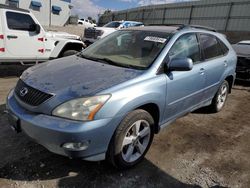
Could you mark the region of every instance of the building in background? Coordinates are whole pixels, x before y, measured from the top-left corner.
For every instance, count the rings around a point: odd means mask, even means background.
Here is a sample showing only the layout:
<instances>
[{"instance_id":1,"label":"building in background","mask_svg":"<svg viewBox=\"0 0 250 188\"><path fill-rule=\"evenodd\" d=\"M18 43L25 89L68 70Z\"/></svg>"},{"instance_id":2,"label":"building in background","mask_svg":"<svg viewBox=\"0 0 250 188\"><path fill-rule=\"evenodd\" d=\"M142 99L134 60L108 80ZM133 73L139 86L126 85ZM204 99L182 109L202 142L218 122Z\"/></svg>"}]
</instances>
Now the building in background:
<instances>
[{"instance_id":1,"label":"building in background","mask_svg":"<svg viewBox=\"0 0 250 188\"><path fill-rule=\"evenodd\" d=\"M192 1L180 3L165 4L157 5L153 5L141 7L134 8L126 10L111 12L101 15L99 19L99 25L102 25L113 20L125 20L138 21L142 22L146 25L155 24L161 25L172 24L186 24L201 25L213 27L220 31L227 32L235 31L239 31L250 32L250 0L201 0L199 1Z\"/></svg>"},{"instance_id":2,"label":"building in background","mask_svg":"<svg viewBox=\"0 0 250 188\"><path fill-rule=\"evenodd\" d=\"M56 26L61 26L65 25L68 21L70 16L71 16L71 8L73 7L71 3L71 0L0 0L0 4L3 4L24 9L27 9L33 13L42 25L47 26L51 25Z\"/></svg>"}]
</instances>

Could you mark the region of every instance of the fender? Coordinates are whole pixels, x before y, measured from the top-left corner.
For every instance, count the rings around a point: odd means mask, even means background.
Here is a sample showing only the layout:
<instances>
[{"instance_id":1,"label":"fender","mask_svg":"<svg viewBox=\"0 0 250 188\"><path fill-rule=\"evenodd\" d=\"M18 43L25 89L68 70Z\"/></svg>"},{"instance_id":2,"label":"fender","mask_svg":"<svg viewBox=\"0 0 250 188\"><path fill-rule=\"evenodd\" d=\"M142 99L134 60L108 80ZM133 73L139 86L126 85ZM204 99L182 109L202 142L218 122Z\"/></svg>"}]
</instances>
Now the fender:
<instances>
[{"instance_id":1,"label":"fender","mask_svg":"<svg viewBox=\"0 0 250 188\"><path fill-rule=\"evenodd\" d=\"M84 47L84 43L82 41L74 40L70 40L66 39L68 40L62 40L58 42L51 54L50 59L58 58L58 57L62 51L65 47L66 46L69 44L76 44L80 45L79 44L83 46L81 47Z\"/></svg>"}]
</instances>

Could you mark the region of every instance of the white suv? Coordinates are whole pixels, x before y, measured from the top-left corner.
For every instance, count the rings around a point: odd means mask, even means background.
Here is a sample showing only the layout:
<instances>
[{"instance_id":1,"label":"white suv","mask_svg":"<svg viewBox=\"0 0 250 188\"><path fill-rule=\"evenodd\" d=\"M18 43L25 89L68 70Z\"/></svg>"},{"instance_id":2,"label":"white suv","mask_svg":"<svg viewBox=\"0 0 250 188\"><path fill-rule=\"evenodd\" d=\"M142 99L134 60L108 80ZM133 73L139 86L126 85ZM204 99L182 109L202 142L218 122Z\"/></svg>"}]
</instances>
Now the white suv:
<instances>
[{"instance_id":1,"label":"white suv","mask_svg":"<svg viewBox=\"0 0 250 188\"><path fill-rule=\"evenodd\" d=\"M27 10L17 8L13 8L4 5L0 5L0 17L1 15L0 24L0 64L9 64L13 62L17 62L23 64L31 64L65 56L72 55L83 49L84 43L80 41L80 37L75 35L71 35L67 33L46 32L32 13Z\"/></svg>"},{"instance_id":2,"label":"white suv","mask_svg":"<svg viewBox=\"0 0 250 188\"><path fill-rule=\"evenodd\" d=\"M82 39L85 43L87 45L91 44L95 42L99 39L104 37L120 29L125 28L134 27L143 26L143 24L142 22L128 21L113 21L108 23L102 27L88 28L85 29L83 38Z\"/></svg>"},{"instance_id":3,"label":"white suv","mask_svg":"<svg viewBox=\"0 0 250 188\"><path fill-rule=\"evenodd\" d=\"M90 20L86 19L82 19L78 20L78 25L81 25L85 27L86 28L92 27L96 27L96 24L92 23Z\"/></svg>"}]
</instances>

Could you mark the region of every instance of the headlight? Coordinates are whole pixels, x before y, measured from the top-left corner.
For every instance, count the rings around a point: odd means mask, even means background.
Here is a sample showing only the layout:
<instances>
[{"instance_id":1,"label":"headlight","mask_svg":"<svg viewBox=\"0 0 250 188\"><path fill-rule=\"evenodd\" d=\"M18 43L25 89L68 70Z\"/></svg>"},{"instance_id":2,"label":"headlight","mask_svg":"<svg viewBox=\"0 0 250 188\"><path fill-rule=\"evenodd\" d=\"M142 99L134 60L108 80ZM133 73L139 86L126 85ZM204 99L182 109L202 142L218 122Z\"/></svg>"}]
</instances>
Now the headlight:
<instances>
[{"instance_id":1,"label":"headlight","mask_svg":"<svg viewBox=\"0 0 250 188\"><path fill-rule=\"evenodd\" d=\"M101 108L110 97L112 95L100 95L102 96L97 96L86 98L80 98L72 100L69 101L62 104L53 110L52 114L55 116L61 117L74 120L79 120L84 121L89 120L93 120L95 115Z\"/></svg>"}]
</instances>

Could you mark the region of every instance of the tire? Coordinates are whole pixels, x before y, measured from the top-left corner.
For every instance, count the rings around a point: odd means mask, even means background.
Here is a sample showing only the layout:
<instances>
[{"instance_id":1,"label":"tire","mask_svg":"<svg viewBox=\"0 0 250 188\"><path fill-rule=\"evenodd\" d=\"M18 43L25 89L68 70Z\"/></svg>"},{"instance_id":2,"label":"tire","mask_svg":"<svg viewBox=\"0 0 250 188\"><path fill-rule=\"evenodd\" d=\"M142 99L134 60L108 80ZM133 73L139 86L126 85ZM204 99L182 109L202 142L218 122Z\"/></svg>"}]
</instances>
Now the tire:
<instances>
[{"instance_id":1,"label":"tire","mask_svg":"<svg viewBox=\"0 0 250 188\"><path fill-rule=\"evenodd\" d=\"M222 110L225 105L228 95L229 91L229 85L227 81L225 79L224 81L219 88L217 92L212 101L212 104L209 106L211 111L212 112L216 113Z\"/></svg>"},{"instance_id":2,"label":"tire","mask_svg":"<svg viewBox=\"0 0 250 188\"><path fill-rule=\"evenodd\" d=\"M68 50L64 52L62 56L65 57L73 55L79 52L75 50Z\"/></svg>"},{"instance_id":3,"label":"tire","mask_svg":"<svg viewBox=\"0 0 250 188\"><path fill-rule=\"evenodd\" d=\"M116 130L109 145L109 148L107 154L107 160L113 164L116 167L120 169L125 169L130 168L142 161L149 148L152 142L154 135L154 120L151 115L147 112L143 110L139 109L131 112L124 118Z\"/></svg>"}]
</instances>

